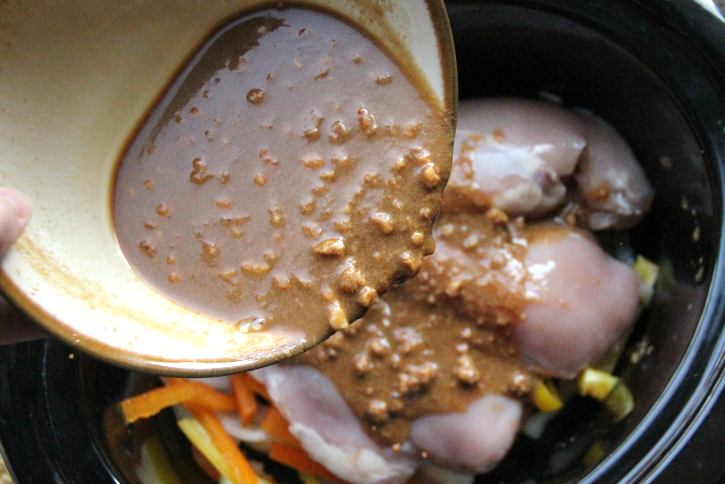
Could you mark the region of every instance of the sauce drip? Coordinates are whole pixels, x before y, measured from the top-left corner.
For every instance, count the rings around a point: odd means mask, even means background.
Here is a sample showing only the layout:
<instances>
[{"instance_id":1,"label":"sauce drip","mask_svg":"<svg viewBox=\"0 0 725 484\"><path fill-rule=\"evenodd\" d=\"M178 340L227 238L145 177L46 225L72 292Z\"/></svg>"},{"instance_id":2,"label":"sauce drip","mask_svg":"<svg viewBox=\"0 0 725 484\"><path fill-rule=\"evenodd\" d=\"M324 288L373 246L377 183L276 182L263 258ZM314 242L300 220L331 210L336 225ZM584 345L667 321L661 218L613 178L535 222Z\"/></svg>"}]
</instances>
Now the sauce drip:
<instances>
[{"instance_id":1,"label":"sauce drip","mask_svg":"<svg viewBox=\"0 0 725 484\"><path fill-rule=\"evenodd\" d=\"M522 398L532 391L536 377L522 362L512 334L513 326L525 318L524 309L528 301L527 290L533 282L523 262L526 250L522 237L556 236L563 230L553 226L529 232L520 219L512 225L500 210L493 208L484 213L444 212L436 223L434 234L438 242L435 254L426 258L418 276L392 290L362 319L310 351L292 359L289 363L313 366L333 381L368 433L377 441L394 447L406 441L411 421L426 415L465 411L472 402L486 394L501 394Z\"/></svg>"}]
</instances>

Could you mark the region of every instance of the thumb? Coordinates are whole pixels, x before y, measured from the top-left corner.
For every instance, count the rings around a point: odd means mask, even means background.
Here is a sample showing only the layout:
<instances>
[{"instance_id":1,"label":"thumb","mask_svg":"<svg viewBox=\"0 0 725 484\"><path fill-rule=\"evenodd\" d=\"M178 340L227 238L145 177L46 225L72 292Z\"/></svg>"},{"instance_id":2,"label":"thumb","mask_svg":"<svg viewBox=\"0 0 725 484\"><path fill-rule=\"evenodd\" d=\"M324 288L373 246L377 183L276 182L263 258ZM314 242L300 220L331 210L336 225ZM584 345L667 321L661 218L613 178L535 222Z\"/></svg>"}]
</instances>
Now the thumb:
<instances>
[{"instance_id":1,"label":"thumb","mask_svg":"<svg viewBox=\"0 0 725 484\"><path fill-rule=\"evenodd\" d=\"M0 189L0 252L6 252L14 242L20 235L28 223L32 212L32 203L28 197L19 191L11 188L4 187Z\"/></svg>"}]
</instances>

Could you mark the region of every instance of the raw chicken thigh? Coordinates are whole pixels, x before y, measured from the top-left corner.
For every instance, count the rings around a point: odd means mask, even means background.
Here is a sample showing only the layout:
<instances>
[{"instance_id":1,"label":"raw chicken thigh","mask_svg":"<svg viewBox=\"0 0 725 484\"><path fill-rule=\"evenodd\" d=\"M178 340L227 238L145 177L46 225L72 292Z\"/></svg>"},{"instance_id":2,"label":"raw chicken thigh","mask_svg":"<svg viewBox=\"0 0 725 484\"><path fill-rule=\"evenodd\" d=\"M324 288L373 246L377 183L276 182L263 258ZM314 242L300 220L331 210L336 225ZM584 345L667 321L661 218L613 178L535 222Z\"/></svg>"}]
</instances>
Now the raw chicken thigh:
<instances>
[{"instance_id":1,"label":"raw chicken thigh","mask_svg":"<svg viewBox=\"0 0 725 484\"><path fill-rule=\"evenodd\" d=\"M645 174L627 143L612 126L600 119L593 116L582 116L585 135L587 140L587 147L580 162L575 176L579 198L581 202L584 221L591 230L616 229L627 229L636 225L650 208L654 196L654 192Z\"/></svg>"},{"instance_id":2,"label":"raw chicken thigh","mask_svg":"<svg viewBox=\"0 0 725 484\"><path fill-rule=\"evenodd\" d=\"M625 140L606 122L592 115L568 111L550 102L527 100L494 99L461 102L454 151L454 163L447 191L450 205L484 207L492 204L511 216L542 217L563 204L567 199L578 204L582 223L591 230L624 229L634 226L650 208L654 192L643 171ZM567 194L567 182L571 177L570 188Z\"/></svg>"},{"instance_id":3,"label":"raw chicken thigh","mask_svg":"<svg viewBox=\"0 0 725 484\"><path fill-rule=\"evenodd\" d=\"M290 431L302 444L310 456L345 481L363 484L393 484L406 482L426 460L420 457L421 453L427 454L427 459L445 468L467 473L488 472L503 458L513 442L521 423L523 404L517 400L500 395L487 394L472 403L466 412L431 415L413 420L410 431L410 442L398 451L378 445L367 435L333 383L316 369L305 366L286 366L278 365L253 372L254 377L264 384L280 410L290 422Z\"/></svg>"},{"instance_id":4,"label":"raw chicken thigh","mask_svg":"<svg viewBox=\"0 0 725 484\"><path fill-rule=\"evenodd\" d=\"M311 457L322 464L332 472L347 481L361 484L404 483L415 471L416 465L413 459L377 445L364 431L353 413L336 388L334 383L315 369L305 366L288 366L276 365L252 372L254 377L264 383L271 397L290 423L290 432L300 441Z\"/></svg>"},{"instance_id":5,"label":"raw chicken thigh","mask_svg":"<svg viewBox=\"0 0 725 484\"><path fill-rule=\"evenodd\" d=\"M562 203L567 192L561 178L572 175L586 143L578 116L549 103L526 100L509 100L505 99L481 100L461 102L454 151L454 165L447 189L451 195L460 194L474 206L487 207L492 204L512 216L522 215L535 217L544 215Z\"/></svg>"},{"instance_id":6,"label":"raw chicken thigh","mask_svg":"<svg viewBox=\"0 0 725 484\"><path fill-rule=\"evenodd\" d=\"M435 414L418 418L411 423L410 440L415 448L425 453L434 464L457 471L478 473L487 472L494 468L505 455L511 446L520 426L523 413L523 407L520 401L501 395L487 394L470 404L466 412L460 413Z\"/></svg>"},{"instance_id":7,"label":"raw chicken thigh","mask_svg":"<svg viewBox=\"0 0 725 484\"><path fill-rule=\"evenodd\" d=\"M523 404L516 399L496 394L486 394L473 401L466 411L424 416L411 421L409 441L395 451L375 443L365 432L334 384L317 370L307 366L293 366L278 365L253 372L253 376L263 383L280 410L290 422L290 432L297 438L312 457L345 481L364 484L385 483L404 483L411 477L418 467L428 461L448 469L471 474L489 471L503 458L510 447L520 427L523 414Z\"/></svg>"},{"instance_id":8,"label":"raw chicken thigh","mask_svg":"<svg viewBox=\"0 0 725 484\"><path fill-rule=\"evenodd\" d=\"M526 320L514 328L521 355L528 366L545 374L572 378L582 368L602 358L608 349L612 348L635 319L638 311L640 278L629 266L608 256L592 239L573 232L565 235L535 241L530 244L525 261L529 271L538 283L532 286L537 298L526 306Z\"/></svg>"},{"instance_id":9,"label":"raw chicken thigh","mask_svg":"<svg viewBox=\"0 0 725 484\"><path fill-rule=\"evenodd\" d=\"M435 232L437 251L424 261L419 276L385 295L365 318L304 355L286 363L251 373L266 386L271 398L290 423L290 430L310 456L345 481L362 484L403 484L420 469L416 479L425 482L472 479L473 474L489 471L505 456L519 431L534 384L547 376L570 378L615 347L638 315L640 278L632 268L606 254L586 229L627 228L636 223L650 207L654 192L621 135L600 119L539 101L498 99L461 102L453 170Z\"/></svg>"}]
</instances>

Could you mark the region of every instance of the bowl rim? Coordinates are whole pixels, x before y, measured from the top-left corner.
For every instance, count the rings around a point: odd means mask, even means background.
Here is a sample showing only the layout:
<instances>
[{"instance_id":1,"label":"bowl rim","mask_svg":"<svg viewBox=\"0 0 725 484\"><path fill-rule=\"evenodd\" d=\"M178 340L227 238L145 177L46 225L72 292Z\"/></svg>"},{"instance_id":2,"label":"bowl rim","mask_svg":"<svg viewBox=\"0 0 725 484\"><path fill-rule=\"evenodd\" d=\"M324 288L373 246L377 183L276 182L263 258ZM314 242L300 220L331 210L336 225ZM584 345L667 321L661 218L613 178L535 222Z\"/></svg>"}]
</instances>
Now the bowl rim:
<instances>
[{"instance_id":1,"label":"bowl rim","mask_svg":"<svg viewBox=\"0 0 725 484\"><path fill-rule=\"evenodd\" d=\"M72 324L72 313L55 314L43 306L43 301L32 296L33 289L22 288L14 277L22 270L0 268L0 291L13 306L47 331L67 344L91 354L107 362L135 370L175 376L196 377L229 374L275 363L280 359L281 354L292 356L307 350L329 335L320 334L305 338L291 332L271 337L258 344L253 343L231 355L221 350L219 356L215 352L216 346L204 346L204 356L196 358L184 356L167 359L162 345L154 345L148 354L125 349L121 344L116 345L119 336L106 330L94 336L79 337L80 331ZM452 34L443 0L400 0L401 5L410 5L429 13L432 28L436 36L437 51L435 56L439 62L442 75L442 93L441 106L449 113L457 112L457 74ZM231 22L257 10L275 8L273 1L261 0L258 5L239 7L238 12L217 25L222 29ZM34 248L21 247L22 240L12 252L0 260L12 264L19 258L18 254ZM195 46L198 51L220 28L214 28ZM292 4L301 8L320 9L319 6L308 5L312 0L304 0ZM172 338L159 332L157 341L163 343L179 343ZM193 318L197 316L194 311L185 309L173 302L168 303ZM145 289L168 302L167 298L145 284ZM329 14L334 17L341 17L343 13L330 7ZM95 327L107 322L89 318ZM198 315L203 320L218 322L203 315ZM357 21L351 19L350 24L360 28ZM95 310L82 302L83 309ZM267 342L273 340L280 343L275 346ZM121 253L116 240L116 251ZM256 335L249 333L250 340ZM247 357L252 352L255 358Z\"/></svg>"}]
</instances>

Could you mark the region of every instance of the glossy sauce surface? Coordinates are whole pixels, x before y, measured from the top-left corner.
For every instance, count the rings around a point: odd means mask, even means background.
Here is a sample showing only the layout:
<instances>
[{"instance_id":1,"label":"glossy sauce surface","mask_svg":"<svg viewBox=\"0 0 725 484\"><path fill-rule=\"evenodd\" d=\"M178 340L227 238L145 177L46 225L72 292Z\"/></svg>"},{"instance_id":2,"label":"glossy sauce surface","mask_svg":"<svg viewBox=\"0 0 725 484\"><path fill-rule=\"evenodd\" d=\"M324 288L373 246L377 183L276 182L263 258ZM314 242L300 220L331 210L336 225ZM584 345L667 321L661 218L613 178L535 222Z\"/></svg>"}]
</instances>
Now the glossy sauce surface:
<instances>
[{"instance_id":1,"label":"glossy sauce surface","mask_svg":"<svg viewBox=\"0 0 725 484\"><path fill-rule=\"evenodd\" d=\"M449 172L452 143L451 118L416 80L412 81L377 45L352 26L322 11L291 8L262 10L246 16L217 32L183 71L140 130L119 166L114 199L114 218L119 242L127 260L145 281L167 297L192 310L237 325L242 332L273 330L282 327L314 334L344 328L366 310L395 281L411 277L419 271L423 256L434 251L431 229Z\"/></svg>"},{"instance_id":2,"label":"glossy sauce surface","mask_svg":"<svg viewBox=\"0 0 725 484\"><path fill-rule=\"evenodd\" d=\"M477 457L466 462L459 450L476 447L455 429L464 422L469 408L489 395L527 403L538 380L550 377L574 378L579 370L601 358L635 320L639 301L639 277L631 268L609 256L599 247L592 233L587 201L572 182L578 164L596 165L614 200L629 200L624 194L652 191L638 164L620 162L629 148L618 134L603 142L586 128L606 122L539 101L496 99L462 102L452 174L443 199L442 212L434 228L437 252L424 260L420 274L383 297L360 322L340 332L316 348L287 362L312 366L336 384L338 390L369 435L378 442L399 450L409 444L422 446L419 451L450 468L459 465L477 472L486 467L487 450L470 451ZM606 215L613 224L645 214L652 193L624 203L626 210L613 206ZM448 415L452 420L434 431L423 417ZM416 439L415 426L426 427L427 438ZM477 414L497 419L495 406ZM443 451L443 433L448 435L452 450ZM630 180L637 190L616 190ZM519 423L502 433L513 436ZM499 450L512 442L501 438ZM608 154L593 159L593 153Z\"/></svg>"},{"instance_id":3,"label":"glossy sauce surface","mask_svg":"<svg viewBox=\"0 0 725 484\"><path fill-rule=\"evenodd\" d=\"M524 309L529 300L526 292L534 282L524 264L526 241L515 237L506 217L496 208L483 213L444 213L437 222L434 234L438 243L435 254L425 259L422 270L417 277L393 289L360 321L333 336L316 348L293 359L294 363L314 366L333 381L370 435L380 442L390 445L400 444L407 439L411 422L420 416L465 411L471 403L486 394L529 395L536 378L521 361L512 333L514 324L525 319ZM543 230L555 237L561 229L553 226ZM533 238L540 231L529 233Z\"/></svg>"}]
</instances>

